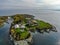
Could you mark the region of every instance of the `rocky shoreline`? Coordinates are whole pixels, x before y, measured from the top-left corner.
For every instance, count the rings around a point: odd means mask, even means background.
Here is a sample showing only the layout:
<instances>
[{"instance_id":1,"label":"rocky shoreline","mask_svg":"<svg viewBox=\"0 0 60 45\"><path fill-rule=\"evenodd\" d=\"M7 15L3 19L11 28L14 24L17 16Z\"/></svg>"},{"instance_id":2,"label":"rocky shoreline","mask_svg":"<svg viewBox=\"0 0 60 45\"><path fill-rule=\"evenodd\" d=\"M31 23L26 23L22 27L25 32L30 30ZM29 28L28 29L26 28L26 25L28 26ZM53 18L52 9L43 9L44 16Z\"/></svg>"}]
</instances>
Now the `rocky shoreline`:
<instances>
[{"instance_id":1,"label":"rocky shoreline","mask_svg":"<svg viewBox=\"0 0 60 45\"><path fill-rule=\"evenodd\" d=\"M33 43L32 39L32 35L28 38L23 40L19 40L19 41L14 40L14 39L10 34L10 40L13 41L14 45L30 45Z\"/></svg>"},{"instance_id":2,"label":"rocky shoreline","mask_svg":"<svg viewBox=\"0 0 60 45\"><path fill-rule=\"evenodd\" d=\"M32 38L33 37L30 32L34 32L33 33L36 31L40 33L44 33L45 32L49 33L50 31L57 32L56 27L51 25L51 24L48 23L41 20L36 19L35 20L33 15L23 14L15 14L17 15L9 16L5 16L7 17L3 16L4 18L3 19L4 22L7 22L8 19L13 19L13 23L12 21L9 31L9 36L11 41L13 41L14 45L29 45L33 43ZM2 21L1 17L0 18ZM2 22L1 24L3 24ZM30 35L29 36L29 34L30 34Z\"/></svg>"}]
</instances>

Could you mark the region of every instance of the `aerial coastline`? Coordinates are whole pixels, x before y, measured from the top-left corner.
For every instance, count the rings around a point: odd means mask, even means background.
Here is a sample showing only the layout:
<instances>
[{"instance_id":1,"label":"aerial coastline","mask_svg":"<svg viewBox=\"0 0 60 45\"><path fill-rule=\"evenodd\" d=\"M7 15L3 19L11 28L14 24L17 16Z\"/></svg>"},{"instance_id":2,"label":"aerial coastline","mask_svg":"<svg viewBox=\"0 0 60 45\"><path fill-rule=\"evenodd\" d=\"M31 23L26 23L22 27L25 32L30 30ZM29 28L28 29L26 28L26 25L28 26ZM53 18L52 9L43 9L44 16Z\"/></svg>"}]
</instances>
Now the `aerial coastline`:
<instances>
[{"instance_id":1,"label":"aerial coastline","mask_svg":"<svg viewBox=\"0 0 60 45\"><path fill-rule=\"evenodd\" d=\"M1 16L0 19L2 23L1 22L0 25L1 27L1 24L4 24L4 22L9 23L6 21L10 18L11 19L13 19L13 23L12 21L9 31L9 34L11 39L9 40L14 40L15 42L16 43L16 41L25 40L30 43L31 43L32 39L31 33L29 32L33 32L34 33L36 31L40 33L44 33L45 32L49 33L51 31L57 32L56 27L48 23L41 20L36 19L34 18L35 16L27 14L15 14L17 15L9 16ZM2 20L3 20L3 21L2 22ZM16 45L16 44L15 44L15 45Z\"/></svg>"}]
</instances>

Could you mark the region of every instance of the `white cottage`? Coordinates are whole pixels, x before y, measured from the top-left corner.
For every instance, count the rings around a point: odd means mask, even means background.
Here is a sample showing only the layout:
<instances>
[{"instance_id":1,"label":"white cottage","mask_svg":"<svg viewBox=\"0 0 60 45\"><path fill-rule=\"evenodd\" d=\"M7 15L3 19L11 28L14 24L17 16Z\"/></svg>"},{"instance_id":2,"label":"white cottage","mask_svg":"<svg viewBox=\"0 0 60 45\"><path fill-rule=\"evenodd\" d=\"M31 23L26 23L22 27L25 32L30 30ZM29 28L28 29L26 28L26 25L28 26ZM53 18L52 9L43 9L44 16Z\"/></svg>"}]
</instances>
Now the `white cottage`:
<instances>
[{"instance_id":1,"label":"white cottage","mask_svg":"<svg viewBox=\"0 0 60 45\"><path fill-rule=\"evenodd\" d=\"M22 24L20 28L24 29L25 28L25 24L23 24L23 26Z\"/></svg>"},{"instance_id":2,"label":"white cottage","mask_svg":"<svg viewBox=\"0 0 60 45\"><path fill-rule=\"evenodd\" d=\"M18 24L17 23L14 27L16 28L20 28Z\"/></svg>"},{"instance_id":3,"label":"white cottage","mask_svg":"<svg viewBox=\"0 0 60 45\"><path fill-rule=\"evenodd\" d=\"M25 27L24 23L23 26L22 24L20 28L22 29L19 31L24 32Z\"/></svg>"}]
</instances>

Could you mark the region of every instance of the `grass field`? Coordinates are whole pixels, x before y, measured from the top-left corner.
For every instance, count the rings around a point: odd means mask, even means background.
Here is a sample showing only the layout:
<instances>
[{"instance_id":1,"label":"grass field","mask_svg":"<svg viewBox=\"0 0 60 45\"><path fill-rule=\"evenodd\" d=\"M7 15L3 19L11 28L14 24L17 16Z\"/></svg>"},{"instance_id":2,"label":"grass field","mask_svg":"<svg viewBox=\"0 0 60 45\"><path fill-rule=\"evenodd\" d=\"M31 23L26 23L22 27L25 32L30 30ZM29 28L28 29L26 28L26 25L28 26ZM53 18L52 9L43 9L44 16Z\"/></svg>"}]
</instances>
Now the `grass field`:
<instances>
[{"instance_id":1,"label":"grass field","mask_svg":"<svg viewBox=\"0 0 60 45\"><path fill-rule=\"evenodd\" d=\"M38 27L41 29L48 29L52 27L52 25L43 21L39 20L37 20L38 23Z\"/></svg>"}]
</instances>

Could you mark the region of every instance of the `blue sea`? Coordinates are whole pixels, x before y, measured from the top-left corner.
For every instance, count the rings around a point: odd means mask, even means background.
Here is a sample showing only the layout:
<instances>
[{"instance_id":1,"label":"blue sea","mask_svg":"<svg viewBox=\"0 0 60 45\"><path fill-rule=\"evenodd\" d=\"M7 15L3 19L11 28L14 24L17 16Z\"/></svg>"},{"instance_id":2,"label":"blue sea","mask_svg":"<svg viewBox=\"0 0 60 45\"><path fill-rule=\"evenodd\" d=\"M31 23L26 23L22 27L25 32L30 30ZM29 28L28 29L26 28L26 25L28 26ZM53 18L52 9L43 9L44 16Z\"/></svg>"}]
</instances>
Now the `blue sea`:
<instances>
[{"instance_id":1,"label":"blue sea","mask_svg":"<svg viewBox=\"0 0 60 45\"><path fill-rule=\"evenodd\" d=\"M16 9L14 10L0 10L0 16L1 16L5 15L3 16L9 15L20 14L24 13L22 14L29 14L34 15L36 19L42 20L51 24L55 26L58 32L52 32L52 31L49 33L44 32L43 34L37 33L36 32L33 36L33 45L60 45L60 11L48 10L46 10L42 9L44 10L40 9L18 9L20 10ZM9 30L10 26L11 23L7 24L6 24L1 28L0 29L0 45L13 45L11 44L10 43L8 37Z\"/></svg>"}]
</instances>

